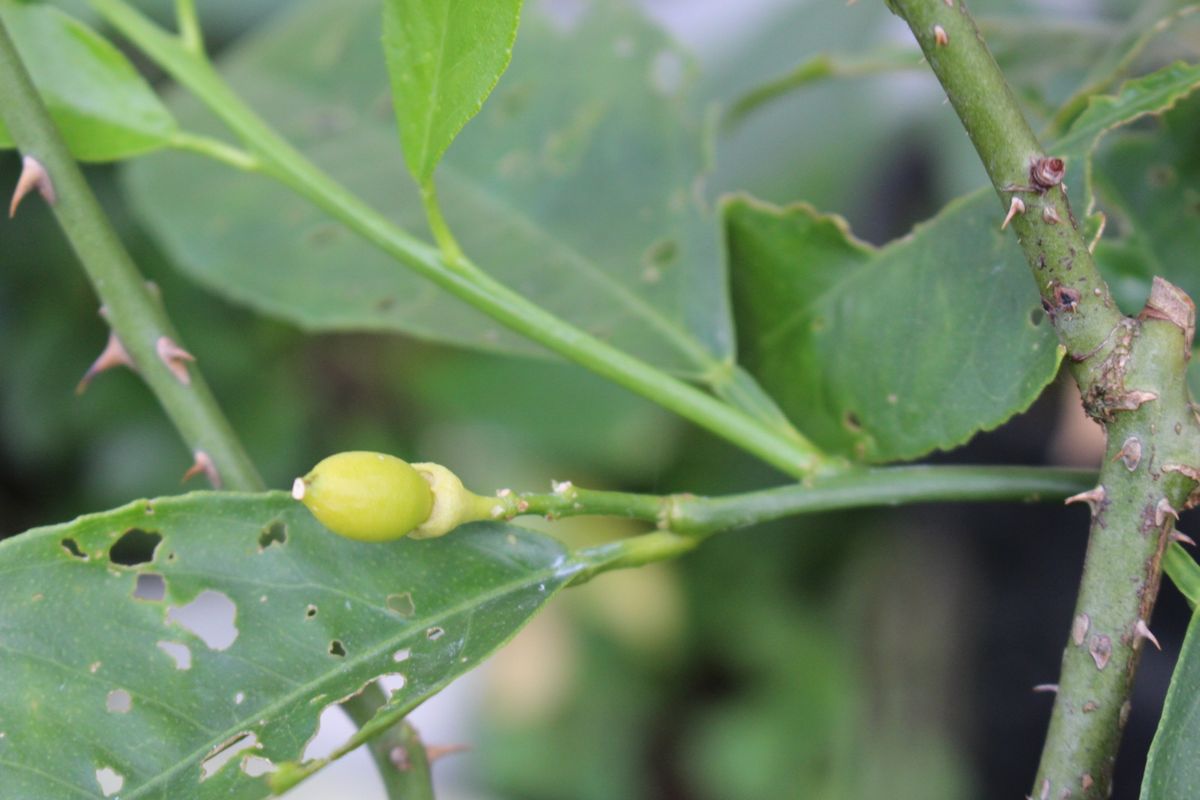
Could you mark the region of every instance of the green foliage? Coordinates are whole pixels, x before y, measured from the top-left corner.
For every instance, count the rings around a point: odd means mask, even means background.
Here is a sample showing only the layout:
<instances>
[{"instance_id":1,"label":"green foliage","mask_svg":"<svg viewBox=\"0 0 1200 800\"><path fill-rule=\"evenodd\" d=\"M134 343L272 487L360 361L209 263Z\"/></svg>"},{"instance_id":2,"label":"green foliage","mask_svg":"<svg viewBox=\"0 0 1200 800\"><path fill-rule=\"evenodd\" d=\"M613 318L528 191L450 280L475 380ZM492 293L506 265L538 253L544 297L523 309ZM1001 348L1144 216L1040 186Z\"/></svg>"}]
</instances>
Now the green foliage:
<instances>
[{"instance_id":1,"label":"green foliage","mask_svg":"<svg viewBox=\"0 0 1200 800\"><path fill-rule=\"evenodd\" d=\"M49 5L3 0L0 4L0 14L16 43L23 59L73 155L81 161L115 161L165 147L177 129L174 120L153 91L119 50L85 25ZM0 120L0 149L15 146Z\"/></svg>"},{"instance_id":2,"label":"green foliage","mask_svg":"<svg viewBox=\"0 0 1200 800\"><path fill-rule=\"evenodd\" d=\"M478 113L510 61L522 0L436 0L385 0L383 7L383 31L384 49L391 81L393 101L406 163L419 185L431 183L436 165L462 127Z\"/></svg>"},{"instance_id":3,"label":"green foliage","mask_svg":"<svg viewBox=\"0 0 1200 800\"><path fill-rule=\"evenodd\" d=\"M1200 792L1200 762L1196 757L1196 743L1200 733L1200 614L1194 614L1183 644L1163 709L1163 714L1149 754L1141 790L1141 800L1173 800L1198 796Z\"/></svg>"},{"instance_id":4,"label":"green foliage","mask_svg":"<svg viewBox=\"0 0 1200 800\"><path fill-rule=\"evenodd\" d=\"M995 207L991 198L979 196L953 205L911 236L878 251L851 239L844 222L801 205L782 210L737 199L726 207L726 219L741 360L777 400L799 428L823 448L867 461L897 460L960 444L981 428L992 428L1029 405L1056 373L1059 360L1052 330L1042 324L1037 292L1028 280L1021 254L982 209Z\"/></svg>"},{"instance_id":5,"label":"green foliage","mask_svg":"<svg viewBox=\"0 0 1200 800\"><path fill-rule=\"evenodd\" d=\"M460 243L491 275L584 329L660 366L692 375L705 373L730 353L731 336L715 230L696 203L695 182L704 167L697 110L685 87L689 61L662 34L621 4L594 4L570 30L536 9L525 16L519 48L500 88L472 125L465 129L439 169L439 194ZM544 355L543 351L397 265L304 200L270 182L221 169L191 155L165 154L133 164L128 183L138 212L181 268L229 297L313 330L386 330L484 350ZM425 224L420 194L404 176L396 152L375 4L360 1L309 4L264 27L221 61L223 73L251 105L324 168L407 229L420 230ZM207 130L209 115L192 99L176 97L169 106L190 129Z\"/></svg>"},{"instance_id":6,"label":"green foliage","mask_svg":"<svg viewBox=\"0 0 1200 800\"><path fill-rule=\"evenodd\" d=\"M98 770L110 769L124 778L120 797L266 797L266 778L248 774L266 765L247 756L280 764L300 760L321 711L383 674L402 674L405 682L382 713L395 720L504 643L578 569L558 543L520 528L492 523L471 526L439 541L363 544L329 534L290 496L203 493L134 503L121 509L26 533L0 544L6 578L0 590L6 620L0 664L6 679L0 699L5 790L13 796L52 797L65 791L95 795ZM201 781L203 763L247 733L255 745ZM207 627L184 609L203 595L223 623ZM46 648L48 630L58 644Z\"/></svg>"},{"instance_id":7,"label":"green foliage","mask_svg":"<svg viewBox=\"0 0 1200 800\"><path fill-rule=\"evenodd\" d=\"M977 431L993 428L1032 403L1055 374L1058 366L1053 331L1039 323L1044 317L1018 245L998 225L1000 213L990 192L977 192L949 205L910 235L879 250L853 240L844 222L802 206L781 210L737 199L725 208L740 361L776 399L798 428L821 447L867 461L901 460L961 444ZM1101 135L1145 115L1165 111L1200 84L1200 66L1175 65L1126 84L1114 95L1095 98L1051 152L1066 158L1080 177Z\"/></svg>"}]
</instances>

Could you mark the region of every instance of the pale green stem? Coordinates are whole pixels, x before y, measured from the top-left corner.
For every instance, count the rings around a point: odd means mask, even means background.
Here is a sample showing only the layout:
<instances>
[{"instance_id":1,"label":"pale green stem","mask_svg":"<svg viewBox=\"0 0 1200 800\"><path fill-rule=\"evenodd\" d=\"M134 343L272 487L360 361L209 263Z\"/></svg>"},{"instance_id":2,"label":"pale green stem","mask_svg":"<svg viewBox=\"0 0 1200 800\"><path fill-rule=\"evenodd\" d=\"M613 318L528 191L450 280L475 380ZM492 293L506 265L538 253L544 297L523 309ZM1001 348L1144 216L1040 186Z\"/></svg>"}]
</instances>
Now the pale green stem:
<instances>
[{"instance_id":1,"label":"pale green stem","mask_svg":"<svg viewBox=\"0 0 1200 800\"><path fill-rule=\"evenodd\" d=\"M203 55L205 51L202 28L199 22L195 7L194 0L175 0L176 16L180 42L185 49L196 55Z\"/></svg>"}]
</instances>

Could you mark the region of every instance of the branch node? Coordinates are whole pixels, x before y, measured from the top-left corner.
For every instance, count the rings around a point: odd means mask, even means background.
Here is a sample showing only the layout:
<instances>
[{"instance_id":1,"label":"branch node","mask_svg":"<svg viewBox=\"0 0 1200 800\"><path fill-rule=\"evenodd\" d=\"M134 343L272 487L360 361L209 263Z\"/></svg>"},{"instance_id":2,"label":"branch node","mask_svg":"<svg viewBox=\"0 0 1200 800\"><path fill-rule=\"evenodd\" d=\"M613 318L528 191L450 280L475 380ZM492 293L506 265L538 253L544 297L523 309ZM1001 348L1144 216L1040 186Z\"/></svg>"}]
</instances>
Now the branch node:
<instances>
[{"instance_id":1,"label":"branch node","mask_svg":"<svg viewBox=\"0 0 1200 800\"><path fill-rule=\"evenodd\" d=\"M1038 157L1032 161L1029 172L1032 183L1038 192L1042 193L1062 183L1065 173L1065 162L1059 157Z\"/></svg>"}]
</instances>

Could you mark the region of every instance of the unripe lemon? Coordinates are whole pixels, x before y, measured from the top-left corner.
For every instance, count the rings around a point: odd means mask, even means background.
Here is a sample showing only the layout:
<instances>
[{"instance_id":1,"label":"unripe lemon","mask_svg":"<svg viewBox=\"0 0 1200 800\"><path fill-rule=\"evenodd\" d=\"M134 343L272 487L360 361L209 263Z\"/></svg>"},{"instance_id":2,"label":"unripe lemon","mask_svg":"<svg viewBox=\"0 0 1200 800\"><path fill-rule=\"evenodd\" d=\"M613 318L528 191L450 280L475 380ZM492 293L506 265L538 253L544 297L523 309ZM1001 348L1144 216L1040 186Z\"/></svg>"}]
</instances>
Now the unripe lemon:
<instances>
[{"instance_id":1,"label":"unripe lemon","mask_svg":"<svg viewBox=\"0 0 1200 800\"><path fill-rule=\"evenodd\" d=\"M321 461L303 478L297 478L293 486L293 497L301 501L324 526L333 532L351 539L376 542L396 539L406 535L428 520L434 505L434 496L429 481L410 464L394 456L366 451L351 451L330 456Z\"/></svg>"}]
</instances>

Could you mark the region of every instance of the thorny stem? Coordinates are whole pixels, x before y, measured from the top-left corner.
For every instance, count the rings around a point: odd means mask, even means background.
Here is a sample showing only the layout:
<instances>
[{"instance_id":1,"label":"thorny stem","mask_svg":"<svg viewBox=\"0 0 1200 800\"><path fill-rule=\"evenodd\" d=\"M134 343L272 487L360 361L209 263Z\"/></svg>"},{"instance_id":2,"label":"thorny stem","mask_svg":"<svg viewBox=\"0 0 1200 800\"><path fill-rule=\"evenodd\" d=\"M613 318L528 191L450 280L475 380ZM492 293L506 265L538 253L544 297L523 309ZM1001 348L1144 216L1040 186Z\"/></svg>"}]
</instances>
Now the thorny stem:
<instances>
[{"instance_id":1,"label":"thorny stem","mask_svg":"<svg viewBox=\"0 0 1200 800\"><path fill-rule=\"evenodd\" d=\"M106 310L108 321L138 370L193 453L204 452L215 468L224 488L253 491L263 489L263 483L197 369L184 365L189 382L182 382L159 354L160 339L180 343L159 298L144 280L110 224L45 109L4 25L0 23L0 114L22 154L35 158L45 168L57 195L53 211Z\"/></svg>"},{"instance_id":2,"label":"thorny stem","mask_svg":"<svg viewBox=\"0 0 1200 800\"><path fill-rule=\"evenodd\" d=\"M387 797L393 800L434 800L430 759L426 748L415 729L407 720L402 720L368 742L369 749L378 769ZM382 689L374 683L340 705L357 727L362 728L386 705L387 699Z\"/></svg>"},{"instance_id":3,"label":"thorny stem","mask_svg":"<svg viewBox=\"0 0 1200 800\"><path fill-rule=\"evenodd\" d=\"M90 0L90 4L113 26L180 83L189 89L234 131L260 163L262 171L302 195L404 265L513 330L556 353L656 403L752 453L793 477L803 477L844 467L839 459L829 457L777 416L769 418L730 405L586 333L490 277L466 258L450 265L435 248L405 232L315 166L270 127L239 99L207 60L183 48L177 38L165 32L121 0ZM715 361L704 353L688 353L694 357Z\"/></svg>"},{"instance_id":4,"label":"thorny stem","mask_svg":"<svg viewBox=\"0 0 1200 800\"><path fill-rule=\"evenodd\" d=\"M1159 585L1163 557L1176 511L1192 505L1188 497L1196 486L1200 426L1192 412L1184 374L1191 350L1195 311L1190 298L1157 277L1149 301L1137 319L1123 317L1117 309L1070 211L1060 169L1041 149L961 0L889 0L889 6L907 21L979 153L1004 209L1017 197L1026 208L1011 221L1051 319L1069 355L1069 364L1089 414L1107 429L1107 454L1095 493L1089 499L1093 514L1084 572L1047 739L1031 796L1044 800L1066 798L1096 800L1109 796L1112 768L1129 706L1129 693Z\"/></svg>"}]
</instances>

